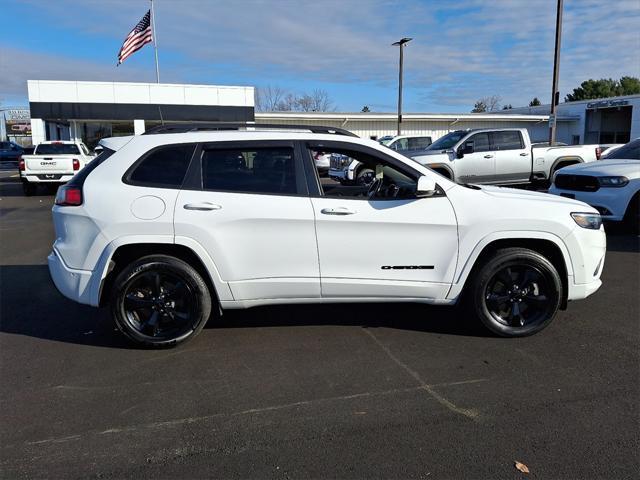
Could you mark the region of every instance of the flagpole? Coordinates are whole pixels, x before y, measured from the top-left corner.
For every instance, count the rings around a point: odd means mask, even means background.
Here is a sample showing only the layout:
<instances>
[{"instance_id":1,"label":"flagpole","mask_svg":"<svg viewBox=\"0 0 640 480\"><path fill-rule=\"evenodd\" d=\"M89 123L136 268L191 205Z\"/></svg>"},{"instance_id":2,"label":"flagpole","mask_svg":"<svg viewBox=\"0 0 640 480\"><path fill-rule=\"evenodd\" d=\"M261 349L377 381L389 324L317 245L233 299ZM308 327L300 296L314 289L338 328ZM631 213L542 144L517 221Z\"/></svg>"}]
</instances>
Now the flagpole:
<instances>
[{"instance_id":1,"label":"flagpole","mask_svg":"<svg viewBox=\"0 0 640 480\"><path fill-rule=\"evenodd\" d=\"M160 83L159 66L158 58L157 39L155 25L155 17L154 4L153 0L149 0L151 1L151 15L152 31L154 47L155 55L155 59L156 75L157 83Z\"/></svg>"}]
</instances>

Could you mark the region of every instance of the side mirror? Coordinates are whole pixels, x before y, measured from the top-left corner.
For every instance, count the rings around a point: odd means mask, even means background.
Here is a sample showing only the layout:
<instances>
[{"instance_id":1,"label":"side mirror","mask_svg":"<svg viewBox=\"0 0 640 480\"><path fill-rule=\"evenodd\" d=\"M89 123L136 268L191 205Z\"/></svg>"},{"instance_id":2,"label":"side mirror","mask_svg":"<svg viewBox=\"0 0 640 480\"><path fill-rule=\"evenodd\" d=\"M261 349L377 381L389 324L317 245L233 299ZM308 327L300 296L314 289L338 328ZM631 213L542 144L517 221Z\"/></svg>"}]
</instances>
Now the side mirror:
<instances>
[{"instance_id":1,"label":"side mirror","mask_svg":"<svg viewBox=\"0 0 640 480\"><path fill-rule=\"evenodd\" d=\"M460 147L461 151L461 156L458 158L462 158L463 154L470 154L474 153L474 142L472 139L471 141L467 141Z\"/></svg>"},{"instance_id":2,"label":"side mirror","mask_svg":"<svg viewBox=\"0 0 640 480\"><path fill-rule=\"evenodd\" d=\"M435 180L434 180L429 177L425 176L421 176L418 180L416 192L416 197L420 198L433 196L436 192L436 184Z\"/></svg>"}]
</instances>

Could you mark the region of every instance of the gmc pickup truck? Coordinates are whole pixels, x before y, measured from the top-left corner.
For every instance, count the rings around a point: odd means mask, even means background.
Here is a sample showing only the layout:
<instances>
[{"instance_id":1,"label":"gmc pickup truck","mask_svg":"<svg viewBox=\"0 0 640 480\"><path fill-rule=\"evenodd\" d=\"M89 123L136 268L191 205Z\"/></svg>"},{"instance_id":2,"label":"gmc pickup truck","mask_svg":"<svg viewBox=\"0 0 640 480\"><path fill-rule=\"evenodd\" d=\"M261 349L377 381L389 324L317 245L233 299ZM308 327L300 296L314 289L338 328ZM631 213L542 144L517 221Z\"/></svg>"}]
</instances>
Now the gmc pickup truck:
<instances>
[{"instance_id":1,"label":"gmc pickup truck","mask_svg":"<svg viewBox=\"0 0 640 480\"><path fill-rule=\"evenodd\" d=\"M523 128L512 129L478 129L453 131L438 139L421 154L411 157L417 162L459 183L490 184L502 185L513 184L523 184L537 182L548 182L558 169L575 164L596 161L599 155L599 145L547 146L532 146L527 129Z\"/></svg>"},{"instance_id":2,"label":"gmc pickup truck","mask_svg":"<svg viewBox=\"0 0 640 480\"><path fill-rule=\"evenodd\" d=\"M24 194L29 197L35 193L38 184L64 183L69 180L90 161L94 158L82 142L64 141L46 141L37 145L33 155L23 155L19 163L19 168Z\"/></svg>"}]
</instances>

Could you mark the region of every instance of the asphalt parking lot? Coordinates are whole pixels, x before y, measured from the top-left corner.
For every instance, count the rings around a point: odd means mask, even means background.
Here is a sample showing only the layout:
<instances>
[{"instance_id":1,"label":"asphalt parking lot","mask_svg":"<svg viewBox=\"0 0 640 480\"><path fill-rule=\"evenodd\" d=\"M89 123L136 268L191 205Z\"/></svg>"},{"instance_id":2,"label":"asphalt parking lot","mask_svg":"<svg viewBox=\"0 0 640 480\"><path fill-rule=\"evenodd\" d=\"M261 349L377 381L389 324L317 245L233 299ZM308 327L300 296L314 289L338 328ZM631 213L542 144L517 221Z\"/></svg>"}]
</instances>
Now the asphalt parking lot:
<instances>
[{"instance_id":1,"label":"asphalt parking lot","mask_svg":"<svg viewBox=\"0 0 640 480\"><path fill-rule=\"evenodd\" d=\"M107 312L76 304L62 297L50 281L45 261L54 237L49 213L53 200L51 192L25 199L12 169L0 173L0 398L0 477L5 478L241 478L524 478L513 466L516 460L528 465L531 478L638 478L640 474L640 251L637 235L611 233L601 290L587 300L571 304L544 332L532 337L513 340L494 338L465 323L459 310L415 305L354 305L273 307L231 312L188 344L168 351L132 349L112 327Z\"/></svg>"}]
</instances>

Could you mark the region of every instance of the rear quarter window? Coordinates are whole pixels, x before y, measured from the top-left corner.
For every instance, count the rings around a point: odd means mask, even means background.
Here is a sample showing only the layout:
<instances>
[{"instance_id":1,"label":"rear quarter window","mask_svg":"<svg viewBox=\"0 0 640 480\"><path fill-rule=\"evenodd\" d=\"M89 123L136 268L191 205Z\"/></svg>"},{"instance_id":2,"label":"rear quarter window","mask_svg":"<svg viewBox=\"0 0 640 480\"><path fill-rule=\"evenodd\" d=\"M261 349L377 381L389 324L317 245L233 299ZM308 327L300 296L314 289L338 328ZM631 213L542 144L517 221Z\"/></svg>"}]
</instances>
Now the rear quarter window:
<instances>
[{"instance_id":1,"label":"rear quarter window","mask_svg":"<svg viewBox=\"0 0 640 480\"><path fill-rule=\"evenodd\" d=\"M144 186L167 188L181 188L196 145L194 144L184 144L182 145L171 145L159 147L152 150L139 159L129 171L125 174L124 182L131 185Z\"/></svg>"}]
</instances>

